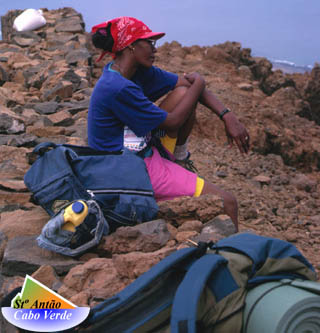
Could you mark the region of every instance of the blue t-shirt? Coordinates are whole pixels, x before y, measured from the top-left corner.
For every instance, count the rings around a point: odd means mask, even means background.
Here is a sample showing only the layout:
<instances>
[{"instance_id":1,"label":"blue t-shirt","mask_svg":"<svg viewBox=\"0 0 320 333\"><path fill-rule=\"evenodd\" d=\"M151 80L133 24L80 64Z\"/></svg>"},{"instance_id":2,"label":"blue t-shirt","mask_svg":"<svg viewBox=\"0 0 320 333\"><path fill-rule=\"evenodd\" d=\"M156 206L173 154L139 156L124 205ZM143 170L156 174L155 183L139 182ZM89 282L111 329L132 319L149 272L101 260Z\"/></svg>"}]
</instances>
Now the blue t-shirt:
<instances>
[{"instance_id":1,"label":"blue t-shirt","mask_svg":"<svg viewBox=\"0 0 320 333\"><path fill-rule=\"evenodd\" d=\"M158 127L166 118L167 112L152 103L175 87L178 78L177 74L169 73L154 66L150 68L139 68L131 80L124 78L121 74L110 69L110 63L104 67L102 75L99 79L93 91L90 101L88 116L88 142L91 147L98 150L113 151L118 151L123 149L124 127L127 126L139 137L147 135L152 130Z\"/></svg>"}]
</instances>

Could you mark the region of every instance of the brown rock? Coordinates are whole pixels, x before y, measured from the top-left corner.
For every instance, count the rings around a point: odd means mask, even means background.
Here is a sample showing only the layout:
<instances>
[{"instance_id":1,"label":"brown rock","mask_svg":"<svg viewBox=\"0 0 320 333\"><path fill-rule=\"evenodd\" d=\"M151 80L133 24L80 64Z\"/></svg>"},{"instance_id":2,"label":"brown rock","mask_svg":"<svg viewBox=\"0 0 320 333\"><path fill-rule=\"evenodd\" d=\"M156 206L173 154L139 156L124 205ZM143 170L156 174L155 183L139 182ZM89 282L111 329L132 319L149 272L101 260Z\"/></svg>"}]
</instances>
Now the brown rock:
<instances>
[{"instance_id":1,"label":"brown rock","mask_svg":"<svg viewBox=\"0 0 320 333\"><path fill-rule=\"evenodd\" d=\"M241 77L245 79L252 80L253 78L252 72L251 71L249 67L245 65L243 65L238 68L238 72Z\"/></svg>"},{"instance_id":2,"label":"brown rock","mask_svg":"<svg viewBox=\"0 0 320 333\"><path fill-rule=\"evenodd\" d=\"M272 65L270 61L265 58L261 57L253 57L253 63L250 67L251 70L253 74L256 79L262 79L262 80L272 74Z\"/></svg>"},{"instance_id":3,"label":"brown rock","mask_svg":"<svg viewBox=\"0 0 320 333\"><path fill-rule=\"evenodd\" d=\"M9 115L6 113L2 112L0 115L0 132L6 134L18 134L24 132L25 126L20 117ZM2 111L4 111L4 108L2 108Z\"/></svg>"},{"instance_id":4,"label":"brown rock","mask_svg":"<svg viewBox=\"0 0 320 333\"><path fill-rule=\"evenodd\" d=\"M13 91L19 91L21 92L26 91L25 87L22 85L14 82L8 81L4 83L2 87L9 89Z\"/></svg>"},{"instance_id":5,"label":"brown rock","mask_svg":"<svg viewBox=\"0 0 320 333\"><path fill-rule=\"evenodd\" d=\"M8 57L8 62L7 62L10 67L14 66L14 64L19 63L28 63L26 62L30 61L29 57L28 57L21 52L14 52L10 54L10 57Z\"/></svg>"},{"instance_id":6,"label":"brown rock","mask_svg":"<svg viewBox=\"0 0 320 333\"><path fill-rule=\"evenodd\" d=\"M85 262L90 260L91 259L100 257L97 255L99 254L93 253L89 253L91 252L87 253L86 253L82 255L81 256L79 259L81 261Z\"/></svg>"},{"instance_id":7,"label":"brown rock","mask_svg":"<svg viewBox=\"0 0 320 333\"><path fill-rule=\"evenodd\" d=\"M261 84L261 87L264 92L269 95L273 94L275 91L281 88L286 87L295 87L295 84L293 80L285 75L283 73L280 69L276 71L272 72L272 74L265 78Z\"/></svg>"},{"instance_id":8,"label":"brown rock","mask_svg":"<svg viewBox=\"0 0 320 333\"><path fill-rule=\"evenodd\" d=\"M0 67L0 85L3 86L6 82L8 79L8 75L5 69L1 66Z\"/></svg>"},{"instance_id":9,"label":"brown rock","mask_svg":"<svg viewBox=\"0 0 320 333\"><path fill-rule=\"evenodd\" d=\"M52 267L48 265L43 265L45 266L42 266L32 274L32 277L49 288L55 290L61 283L53 268Z\"/></svg>"},{"instance_id":10,"label":"brown rock","mask_svg":"<svg viewBox=\"0 0 320 333\"><path fill-rule=\"evenodd\" d=\"M78 306L80 306L85 307L89 305L89 300L91 295L90 294L88 291L85 290L81 292L76 294L69 299L72 303Z\"/></svg>"},{"instance_id":11,"label":"brown rock","mask_svg":"<svg viewBox=\"0 0 320 333\"><path fill-rule=\"evenodd\" d=\"M307 176L303 174L298 174L292 179L291 180L291 184L295 186L297 189L306 191L307 192L313 192L316 190L317 186L317 182L311 179Z\"/></svg>"},{"instance_id":12,"label":"brown rock","mask_svg":"<svg viewBox=\"0 0 320 333\"><path fill-rule=\"evenodd\" d=\"M8 88L0 87L0 104L7 105L10 101L15 102L19 104L25 104L25 100L23 95L21 92L13 90ZM22 72L23 71L16 71L15 74L14 81L20 84L24 84L24 78Z\"/></svg>"},{"instance_id":13,"label":"brown rock","mask_svg":"<svg viewBox=\"0 0 320 333\"><path fill-rule=\"evenodd\" d=\"M263 175L259 175L255 177L254 176L253 180L259 182L261 184L268 184L266 185L270 184L271 180L271 178L267 176Z\"/></svg>"},{"instance_id":14,"label":"brown rock","mask_svg":"<svg viewBox=\"0 0 320 333\"><path fill-rule=\"evenodd\" d=\"M230 62L231 58L232 59L230 55L218 46L214 46L210 48L208 48L204 58L206 60L212 60L219 63L225 63Z\"/></svg>"},{"instance_id":15,"label":"brown rock","mask_svg":"<svg viewBox=\"0 0 320 333\"><path fill-rule=\"evenodd\" d=\"M320 65L316 64L312 70L311 75L308 79L307 83L305 84L304 91L304 96L306 100L310 105L310 110L308 114L306 115L308 119L313 120L319 125L320 123L320 96Z\"/></svg>"},{"instance_id":16,"label":"brown rock","mask_svg":"<svg viewBox=\"0 0 320 333\"><path fill-rule=\"evenodd\" d=\"M36 66L39 65L40 62L37 60L32 60L31 62L29 58L27 62L19 62L12 64L12 68L15 70L22 69L32 66Z\"/></svg>"},{"instance_id":17,"label":"brown rock","mask_svg":"<svg viewBox=\"0 0 320 333\"><path fill-rule=\"evenodd\" d=\"M257 209L253 208L250 208L245 210L243 215L246 220L249 219L257 219L259 214L258 213Z\"/></svg>"},{"instance_id":18,"label":"brown rock","mask_svg":"<svg viewBox=\"0 0 320 333\"><path fill-rule=\"evenodd\" d=\"M283 235L285 239L289 242L297 242L298 236L297 232L292 230L287 230Z\"/></svg>"},{"instance_id":19,"label":"brown rock","mask_svg":"<svg viewBox=\"0 0 320 333\"><path fill-rule=\"evenodd\" d=\"M195 231L199 233L202 229L204 225L203 224L201 221L195 220L190 220L192 221L187 221L182 224L178 229L179 232L184 231Z\"/></svg>"},{"instance_id":20,"label":"brown rock","mask_svg":"<svg viewBox=\"0 0 320 333\"><path fill-rule=\"evenodd\" d=\"M25 148L20 147L20 148L1 145L0 148L0 178L15 179L22 178L26 172L29 168L29 166L26 155L30 150Z\"/></svg>"},{"instance_id":21,"label":"brown rock","mask_svg":"<svg viewBox=\"0 0 320 333\"><path fill-rule=\"evenodd\" d=\"M73 90L73 86L71 82L67 81L60 81L54 88L48 91L45 91L43 95L44 100L51 100L56 96L60 97L61 99L65 99L71 97L72 97Z\"/></svg>"},{"instance_id":22,"label":"brown rock","mask_svg":"<svg viewBox=\"0 0 320 333\"><path fill-rule=\"evenodd\" d=\"M60 126L69 126L73 124L74 123L74 119L73 121L72 117L68 111L62 111L55 113L48 116L48 118L52 123L53 125Z\"/></svg>"},{"instance_id":23,"label":"brown rock","mask_svg":"<svg viewBox=\"0 0 320 333\"><path fill-rule=\"evenodd\" d=\"M125 254L117 255L113 256L113 261L117 271L121 278L132 279L136 278L148 270L158 262L163 259L174 251L174 249L166 247L152 253L133 252Z\"/></svg>"},{"instance_id":24,"label":"brown rock","mask_svg":"<svg viewBox=\"0 0 320 333\"><path fill-rule=\"evenodd\" d=\"M6 95L5 91L4 91L0 89L0 105L2 106L7 105L8 101L9 101L9 97Z\"/></svg>"},{"instance_id":25,"label":"brown rock","mask_svg":"<svg viewBox=\"0 0 320 333\"><path fill-rule=\"evenodd\" d=\"M65 127L61 127L55 126L56 127L50 126L46 127L30 126L26 128L26 131L27 133L35 135L39 137L51 137L59 135L66 135L66 129Z\"/></svg>"},{"instance_id":26,"label":"brown rock","mask_svg":"<svg viewBox=\"0 0 320 333\"><path fill-rule=\"evenodd\" d=\"M11 190L20 192L23 191L27 191L26 185L25 184L23 180L2 179L1 179L0 180L0 187L2 187L2 188L10 191Z\"/></svg>"},{"instance_id":27,"label":"brown rock","mask_svg":"<svg viewBox=\"0 0 320 333\"><path fill-rule=\"evenodd\" d=\"M66 144L75 145L83 146L87 146L87 140L83 139L84 138L74 137L67 137L66 140Z\"/></svg>"},{"instance_id":28,"label":"brown rock","mask_svg":"<svg viewBox=\"0 0 320 333\"><path fill-rule=\"evenodd\" d=\"M171 224L169 223L167 223L167 228L172 237L174 238L178 231L178 229Z\"/></svg>"},{"instance_id":29,"label":"brown rock","mask_svg":"<svg viewBox=\"0 0 320 333\"><path fill-rule=\"evenodd\" d=\"M112 259L100 258L94 258L85 263L86 264L78 265L71 269L64 279L64 286L59 289L59 294L66 295L66 292L69 288L68 295L69 298L71 294L75 295L83 290L88 291L96 289L103 290L104 292L104 297L110 297L125 287L124 283L120 279L118 272Z\"/></svg>"},{"instance_id":30,"label":"brown rock","mask_svg":"<svg viewBox=\"0 0 320 333\"><path fill-rule=\"evenodd\" d=\"M240 90L249 91L253 91L253 85L248 83L241 83L237 85Z\"/></svg>"},{"instance_id":31,"label":"brown rock","mask_svg":"<svg viewBox=\"0 0 320 333\"><path fill-rule=\"evenodd\" d=\"M13 290L19 287L22 287L25 279L26 278L21 276L3 277L2 275L3 281L1 281L1 289L0 296L2 297L8 294Z\"/></svg>"},{"instance_id":32,"label":"brown rock","mask_svg":"<svg viewBox=\"0 0 320 333\"><path fill-rule=\"evenodd\" d=\"M211 221L204 224L203 228L200 235L191 239L196 242L202 241L206 242L208 241L212 241L216 242L221 239L229 236L235 233L236 231L235 227L229 216L225 215L219 215Z\"/></svg>"},{"instance_id":33,"label":"brown rock","mask_svg":"<svg viewBox=\"0 0 320 333\"><path fill-rule=\"evenodd\" d=\"M320 226L320 215L317 215L310 217L311 223L315 225Z\"/></svg>"},{"instance_id":34,"label":"brown rock","mask_svg":"<svg viewBox=\"0 0 320 333\"><path fill-rule=\"evenodd\" d=\"M99 247L100 250L104 250L111 253L123 253L135 251L150 252L155 251L164 246L168 242L171 237L166 225L165 221L160 219L140 224L133 227L122 227L117 229L116 232L104 238L104 240Z\"/></svg>"},{"instance_id":35,"label":"brown rock","mask_svg":"<svg viewBox=\"0 0 320 333\"><path fill-rule=\"evenodd\" d=\"M185 221L194 219L202 222L206 222L218 215L223 213L223 203L221 198L217 196L211 195L206 195L197 198L193 197L185 197L177 198L173 200L159 202L159 213L158 215L168 221L174 221L180 225Z\"/></svg>"},{"instance_id":36,"label":"brown rock","mask_svg":"<svg viewBox=\"0 0 320 333\"><path fill-rule=\"evenodd\" d=\"M4 212L1 214L0 225L0 231L5 234L8 239L11 239L20 236L26 236L39 235L44 225L48 222L49 218L48 214L42 209L42 208L38 207L30 211L21 210L17 210L12 212Z\"/></svg>"},{"instance_id":37,"label":"brown rock","mask_svg":"<svg viewBox=\"0 0 320 333\"><path fill-rule=\"evenodd\" d=\"M2 261L3 256L5 249L5 248L7 244L7 238L1 231L0 234L0 260Z\"/></svg>"},{"instance_id":38,"label":"brown rock","mask_svg":"<svg viewBox=\"0 0 320 333\"><path fill-rule=\"evenodd\" d=\"M198 235L198 232L194 231L178 231L178 232L175 237L176 240L180 243L187 241L188 239L192 239L194 237Z\"/></svg>"},{"instance_id":39,"label":"brown rock","mask_svg":"<svg viewBox=\"0 0 320 333\"><path fill-rule=\"evenodd\" d=\"M172 239L168 241L166 245L166 247L170 248L174 248L176 244L176 240L174 239Z\"/></svg>"},{"instance_id":40,"label":"brown rock","mask_svg":"<svg viewBox=\"0 0 320 333\"><path fill-rule=\"evenodd\" d=\"M0 207L3 208L1 207L16 205L16 208L20 208L20 205L25 207L28 206L30 199L31 193L23 193L7 191L1 191L0 189Z\"/></svg>"}]
</instances>

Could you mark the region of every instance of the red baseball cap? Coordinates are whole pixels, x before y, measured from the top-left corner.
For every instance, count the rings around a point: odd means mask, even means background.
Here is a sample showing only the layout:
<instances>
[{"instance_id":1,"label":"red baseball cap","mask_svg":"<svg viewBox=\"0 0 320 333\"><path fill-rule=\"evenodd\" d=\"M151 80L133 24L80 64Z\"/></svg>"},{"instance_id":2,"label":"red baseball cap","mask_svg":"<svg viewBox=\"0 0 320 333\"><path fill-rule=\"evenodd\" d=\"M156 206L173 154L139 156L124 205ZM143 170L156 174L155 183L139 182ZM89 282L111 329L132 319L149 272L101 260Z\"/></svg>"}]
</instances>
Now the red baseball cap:
<instances>
[{"instance_id":1,"label":"red baseball cap","mask_svg":"<svg viewBox=\"0 0 320 333\"><path fill-rule=\"evenodd\" d=\"M102 53L97 61L100 61L105 54L108 53L115 54L115 53L124 49L135 41L139 39L158 39L164 36L166 34L162 32L152 32L150 28L141 21L136 19L137 18L123 16L123 17L116 18L99 24L92 27L91 34L93 34L100 29L105 29L111 22L111 27L110 31L114 42L112 49L112 52L105 51Z\"/></svg>"}]
</instances>

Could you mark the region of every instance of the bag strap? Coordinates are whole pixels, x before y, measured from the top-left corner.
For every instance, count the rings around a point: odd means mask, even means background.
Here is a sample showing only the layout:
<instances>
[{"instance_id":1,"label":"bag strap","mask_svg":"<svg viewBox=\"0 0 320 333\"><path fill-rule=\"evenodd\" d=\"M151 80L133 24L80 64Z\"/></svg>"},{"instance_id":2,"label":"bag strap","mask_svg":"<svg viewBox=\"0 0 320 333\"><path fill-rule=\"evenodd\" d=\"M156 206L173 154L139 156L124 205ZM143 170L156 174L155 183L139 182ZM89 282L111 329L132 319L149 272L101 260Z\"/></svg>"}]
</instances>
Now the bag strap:
<instances>
[{"instance_id":1,"label":"bag strap","mask_svg":"<svg viewBox=\"0 0 320 333\"><path fill-rule=\"evenodd\" d=\"M57 144L53 142L44 142L39 144L33 149L33 153L38 155L40 157L42 156L50 150L53 149L59 148L63 151L65 156L68 161L69 162L74 159L78 157L78 155L74 150L70 148L72 146L70 145Z\"/></svg>"},{"instance_id":2,"label":"bag strap","mask_svg":"<svg viewBox=\"0 0 320 333\"><path fill-rule=\"evenodd\" d=\"M135 280L134 282L129 285L123 290L113 297L101 303L91 310L91 312L87 321L88 324L93 323L100 318L107 315L120 308L125 304L133 299L134 297L145 289L147 285L150 285L154 280L174 266L181 264L185 260L191 263L187 260L193 257L196 258L199 254L199 248L186 248L177 251L173 253L161 261Z\"/></svg>"},{"instance_id":3,"label":"bag strap","mask_svg":"<svg viewBox=\"0 0 320 333\"><path fill-rule=\"evenodd\" d=\"M252 260L253 262L250 278L252 278L267 260L269 258L277 259L284 258L294 258L300 262L313 272L315 271L313 267L294 245L286 241L280 239L262 236L251 233L242 233L240 234L236 234L220 240L215 244L211 246L211 249L218 251L226 251L244 254Z\"/></svg>"},{"instance_id":4,"label":"bag strap","mask_svg":"<svg viewBox=\"0 0 320 333\"><path fill-rule=\"evenodd\" d=\"M207 282L212 275L212 273L218 269L222 264L227 265L227 260L220 255L212 254L206 254L192 264L176 292L171 313L171 325L170 323L171 333L196 333L197 308L199 299Z\"/></svg>"},{"instance_id":5,"label":"bag strap","mask_svg":"<svg viewBox=\"0 0 320 333\"><path fill-rule=\"evenodd\" d=\"M39 144L34 148L33 153L34 153L41 156L51 148L56 148L58 145L52 142L44 142Z\"/></svg>"}]
</instances>

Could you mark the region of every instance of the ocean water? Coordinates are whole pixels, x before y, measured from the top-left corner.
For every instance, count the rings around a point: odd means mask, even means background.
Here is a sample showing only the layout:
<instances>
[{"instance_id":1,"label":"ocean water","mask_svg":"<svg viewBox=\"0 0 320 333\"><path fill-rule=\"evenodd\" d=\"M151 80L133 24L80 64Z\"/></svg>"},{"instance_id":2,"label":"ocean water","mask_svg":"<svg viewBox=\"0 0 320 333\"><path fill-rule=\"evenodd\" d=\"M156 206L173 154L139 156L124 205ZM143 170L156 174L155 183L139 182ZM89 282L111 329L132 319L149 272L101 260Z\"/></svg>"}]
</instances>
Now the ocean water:
<instances>
[{"instance_id":1,"label":"ocean water","mask_svg":"<svg viewBox=\"0 0 320 333\"><path fill-rule=\"evenodd\" d=\"M284 73L300 73L311 72L313 68L313 66L312 65L302 66L298 65L293 62L288 61L284 60L277 60L269 59L273 65L273 70L281 69Z\"/></svg>"}]
</instances>

